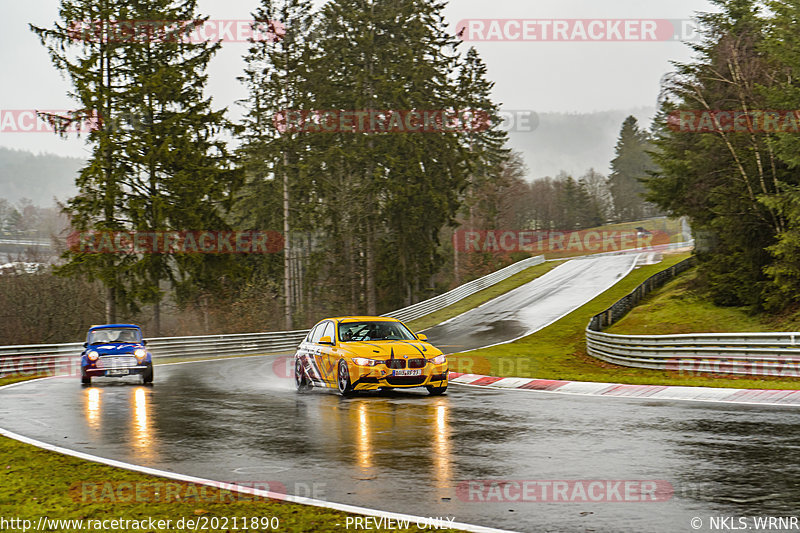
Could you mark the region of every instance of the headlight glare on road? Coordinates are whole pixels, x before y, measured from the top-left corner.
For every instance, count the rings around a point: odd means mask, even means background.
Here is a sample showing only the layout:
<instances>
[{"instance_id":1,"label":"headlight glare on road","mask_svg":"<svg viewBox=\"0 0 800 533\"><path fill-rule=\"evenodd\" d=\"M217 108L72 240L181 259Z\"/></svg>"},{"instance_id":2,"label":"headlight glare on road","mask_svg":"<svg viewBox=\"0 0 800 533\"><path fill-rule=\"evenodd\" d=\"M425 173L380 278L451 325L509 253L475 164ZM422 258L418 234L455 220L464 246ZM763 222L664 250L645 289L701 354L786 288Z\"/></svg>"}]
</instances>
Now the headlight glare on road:
<instances>
[{"instance_id":1,"label":"headlight glare on road","mask_svg":"<svg viewBox=\"0 0 800 533\"><path fill-rule=\"evenodd\" d=\"M366 358L356 357L352 359L354 363L359 366L374 366L378 362L375 360Z\"/></svg>"},{"instance_id":2,"label":"headlight glare on road","mask_svg":"<svg viewBox=\"0 0 800 533\"><path fill-rule=\"evenodd\" d=\"M90 361L95 361L98 359L99 355L97 351L92 350L87 353L87 356Z\"/></svg>"},{"instance_id":3,"label":"headlight glare on road","mask_svg":"<svg viewBox=\"0 0 800 533\"><path fill-rule=\"evenodd\" d=\"M435 357L430 360L433 364L437 365L444 364L446 361L446 356L443 354L440 355Z\"/></svg>"},{"instance_id":4,"label":"headlight glare on road","mask_svg":"<svg viewBox=\"0 0 800 533\"><path fill-rule=\"evenodd\" d=\"M145 358L146 356L146 350L142 348L139 348L134 351L134 355L135 355L137 359L141 360Z\"/></svg>"}]
</instances>

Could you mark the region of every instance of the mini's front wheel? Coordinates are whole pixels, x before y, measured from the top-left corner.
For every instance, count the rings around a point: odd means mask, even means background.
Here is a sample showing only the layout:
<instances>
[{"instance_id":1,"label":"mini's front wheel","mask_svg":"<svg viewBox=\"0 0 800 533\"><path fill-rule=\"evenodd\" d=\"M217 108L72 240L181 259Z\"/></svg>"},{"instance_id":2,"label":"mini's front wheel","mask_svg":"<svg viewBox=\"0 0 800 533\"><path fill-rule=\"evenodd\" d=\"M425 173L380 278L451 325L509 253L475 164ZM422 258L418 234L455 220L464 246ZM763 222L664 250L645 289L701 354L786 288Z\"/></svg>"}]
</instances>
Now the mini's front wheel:
<instances>
[{"instance_id":1,"label":"mini's front wheel","mask_svg":"<svg viewBox=\"0 0 800 533\"><path fill-rule=\"evenodd\" d=\"M338 390L342 396L346 396L352 393L352 385L350 379L349 372L347 364L344 360L340 360L338 367L337 380Z\"/></svg>"},{"instance_id":2,"label":"mini's front wheel","mask_svg":"<svg viewBox=\"0 0 800 533\"><path fill-rule=\"evenodd\" d=\"M152 363L148 363L146 368L142 374L142 384L148 384L152 383L154 378L153 369Z\"/></svg>"}]
</instances>

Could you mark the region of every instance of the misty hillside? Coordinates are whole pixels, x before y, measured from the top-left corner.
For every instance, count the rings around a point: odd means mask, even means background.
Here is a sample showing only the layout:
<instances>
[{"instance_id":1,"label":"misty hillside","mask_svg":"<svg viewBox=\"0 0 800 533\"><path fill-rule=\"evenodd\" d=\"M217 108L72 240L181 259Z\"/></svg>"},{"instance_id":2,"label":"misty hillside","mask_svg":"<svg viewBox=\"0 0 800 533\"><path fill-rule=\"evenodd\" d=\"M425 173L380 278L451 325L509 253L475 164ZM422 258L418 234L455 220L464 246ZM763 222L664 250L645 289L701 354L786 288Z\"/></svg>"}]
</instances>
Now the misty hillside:
<instances>
[{"instance_id":1,"label":"misty hillside","mask_svg":"<svg viewBox=\"0 0 800 533\"><path fill-rule=\"evenodd\" d=\"M608 175L610 162L614 156L614 150L623 120L631 114L638 119L641 128L646 129L655 113L655 108L642 107L633 109L605 111L588 114L566 113L542 113L538 115L539 124L532 132L511 132L509 146L513 149L522 153L529 171L527 179L535 179L547 176L554 176L563 169L577 178L591 168L604 175Z\"/></svg>"},{"instance_id":2,"label":"misty hillside","mask_svg":"<svg viewBox=\"0 0 800 533\"><path fill-rule=\"evenodd\" d=\"M651 108L639 108L630 110L618 110L584 114L560 113L543 113L538 115L539 123L532 132L511 132L509 146L522 153L529 171L528 180L547 176L555 176L561 169L578 177L591 167L607 176L609 163L614 156L614 148L623 120L631 114L638 118L641 126L646 127L655 110ZM34 204L45 207L53 204L53 197L63 200L75 193L74 180L77 172L84 163L82 159L45 154L38 155L31 152L16 150L0 147L0 196L14 202L24 197L30 198Z\"/></svg>"},{"instance_id":3,"label":"misty hillside","mask_svg":"<svg viewBox=\"0 0 800 533\"><path fill-rule=\"evenodd\" d=\"M76 190L74 183L78 171L84 165L85 161L79 158L63 157L51 154L35 154L31 152L11 149L0 147L0 198L7 199L13 203L22 198L30 198L35 205L46 207L54 204L54 196L62 201L75 194Z\"/></svg>"}]
</instances>

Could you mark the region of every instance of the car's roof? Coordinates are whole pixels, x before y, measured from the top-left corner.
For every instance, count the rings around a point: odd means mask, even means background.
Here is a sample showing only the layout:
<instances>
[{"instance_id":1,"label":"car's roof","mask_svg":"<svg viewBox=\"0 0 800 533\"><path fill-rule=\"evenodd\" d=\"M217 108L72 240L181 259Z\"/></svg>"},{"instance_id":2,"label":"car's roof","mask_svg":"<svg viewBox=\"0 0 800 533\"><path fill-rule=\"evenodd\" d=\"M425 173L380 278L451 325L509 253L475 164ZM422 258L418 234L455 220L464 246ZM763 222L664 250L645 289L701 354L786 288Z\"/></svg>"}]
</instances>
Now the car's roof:
<instances>
[{"instance_id":1,"label":"car's roof","mask_svg":"<svg viewBox=\"0 0 800 533\"><path fill-rule=\"evenodd\" d=\"M400 322L399 320L391 317L379 316L341 316L339 317L333 317L324 319L320 321L327 320L333 320L341 322L352 321L385 321Z\"/></svg>"},{"instance_id":2,"label":"car's roof","mask_svg":"<svg viewBox=\"0 0 800 533\"><path fill-rule=\"evenodd\" d=\"M105 325L94 325L90 327L90 331L93 330L99 329L122 328L130 328L141 329L140 326L133 324L107 324Z\"/></svg>"}]
</instances>

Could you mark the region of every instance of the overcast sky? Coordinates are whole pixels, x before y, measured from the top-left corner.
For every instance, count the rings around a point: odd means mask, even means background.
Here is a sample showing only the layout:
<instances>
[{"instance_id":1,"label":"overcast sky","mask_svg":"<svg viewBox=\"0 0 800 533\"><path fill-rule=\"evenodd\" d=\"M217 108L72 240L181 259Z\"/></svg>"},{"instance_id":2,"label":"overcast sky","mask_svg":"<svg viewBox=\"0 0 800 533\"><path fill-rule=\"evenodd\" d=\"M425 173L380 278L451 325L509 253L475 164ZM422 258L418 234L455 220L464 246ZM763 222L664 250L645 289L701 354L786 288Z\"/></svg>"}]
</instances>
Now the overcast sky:
<instances>
[{"instance_id":1,"label":"overcast sky","mask_svg":"<svg viewBox=\"0 0 800 533\"><path fill-rule=\"evenodd\" d=\"M507 109L538 111L585 112L655 106L661 76L671 70L670 60L686 61L690 56L689 48L681 42L473 42L487 63L489 78L496 82L494 97ZM28 27L28 22L49 27L57 18L58 0L0 0L0 64L3 70L3 81L0 85L0 110L38 109L69 109L75 107L67 95L69 85L53 67L45 50ZM452 0L445 13L453 29L460 20L471 19L691 19L696 12L710 10L710 5L704 0L617 0L601 2L589 0ZM228 106L233 119L241 113L234 101L246 96L236 78L242 68L242 58L247 45L243 43L226 43L211 64L208 91L218 107ZM48 133L11 133L0 130L0 146L84 157L88 150L80 139L62 140ZM259 0L199 0L201 13L215 19L249 19Z\"/></svg>"}]
</instances>

